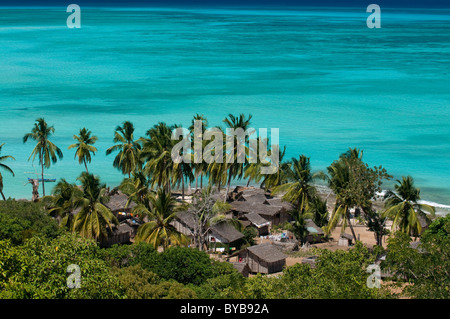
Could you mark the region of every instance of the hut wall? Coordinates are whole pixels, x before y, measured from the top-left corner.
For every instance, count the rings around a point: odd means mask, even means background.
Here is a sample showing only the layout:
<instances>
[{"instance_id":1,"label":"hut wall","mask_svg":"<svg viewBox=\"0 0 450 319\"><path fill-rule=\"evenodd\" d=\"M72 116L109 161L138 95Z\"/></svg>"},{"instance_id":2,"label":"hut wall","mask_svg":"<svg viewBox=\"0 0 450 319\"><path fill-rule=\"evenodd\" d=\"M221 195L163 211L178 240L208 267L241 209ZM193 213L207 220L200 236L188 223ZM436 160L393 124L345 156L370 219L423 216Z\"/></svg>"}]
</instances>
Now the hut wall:
<instances>
[{"instance_id":1,"label":"hut wall","mask_svg":"<svg viewBox=\"0 0 450 319\"><path fill-rule=\"evenodd\" d=\"M183 224L176 220L174 222L173 220L173 225L176 229L178 231L187 236L192 236L192 234L188 227L187 227Z\"/></svg>"}]
</instances>

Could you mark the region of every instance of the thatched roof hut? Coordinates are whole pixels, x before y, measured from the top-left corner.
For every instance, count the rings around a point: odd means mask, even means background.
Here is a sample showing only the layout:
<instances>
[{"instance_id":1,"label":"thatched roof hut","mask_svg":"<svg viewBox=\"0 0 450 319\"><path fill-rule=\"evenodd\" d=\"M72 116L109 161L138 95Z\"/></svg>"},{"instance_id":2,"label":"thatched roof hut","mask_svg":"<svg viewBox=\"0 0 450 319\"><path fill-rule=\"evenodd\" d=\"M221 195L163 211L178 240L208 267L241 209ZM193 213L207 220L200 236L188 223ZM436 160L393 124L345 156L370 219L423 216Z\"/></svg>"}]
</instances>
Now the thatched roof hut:
<instances>
[{"instance_id":1,"label":"thatched roof hut","mask_svg":"<svg viewBox=\"0 0 450 319\"><path fill-rule=\"evenodd\" d=\"M254 212L244 214L243 218L247 220L250 224L256 228L259 236L263 236L268 234L269 230L270 222L262 217L262 216Z\"/></svg>"},{"instance_id":2,"label":"thatched roof hut","mask_svg":"<svg viewBox=\"0 0 450 319\"><path fill-rule=\"evenodd\" d=\"M263 273L268 274L282 271L285 264L287 256L283 253L275 246L269 243L265 243L263 244L257 245L246 248L240 255L249 266L252 272L257 273Z\"/></svg>"},{"instance_id":3,"label":"thatched roof hut","mask_svg":"<svg viewBox=\"0 0 450 319\"><path fill-rule=\"evenodd\" d=\"M265 219L269 221L273 225L277 225L286 221L290 221L290 216L284 208L280 206L275 206L267 204L251 202L249 201L235 201L230 203L235 216L240 217L246 214L251 213L257 213Z\"/></svg>"},{"instance_id":4,"label":"thatched roof hut","mask_svg":"<svg viewBox=\"0 0 450 319\"><path fill-rule=\"evenodd\" d=\"M110 200L104 205L107 207L116 215L120 212L123 213L130 213L132 209L136 206L136 202L130 201L130 205L126 206L128 200L128 196L120 192L117 192L111 195L110 196Z\"/></svg>"},{"instance_id":5,"label":"thatched roof hut","mask_svg":"<svg viewBox=\"0 0 450 319\"><path fill-rule=\"evenodd\" d=\"M235 269L245 277L248 277L251 270L247 263L241 262L233 262L232 264Z\"/></svg>"},{"instance_id":6,"label":"thatched roof hut","mask_svg":"<svg viewBox=\"0 0 450 319\"><path fill-rule=\"evenodd\" d=\"M228 223L224 222L218 224L211 227L210 230L210 238L214 238L215 241L220 241L221 243L230 244L239 240L243 238L244 236L242 233L238 231L235 227Z\"/></svg>"},{"instance_id":7,"label":"thatched roof hut","mask_svg":"<svg viewBox=\"0 0 450 319\"><path fill-rule=\"evenodd\" d=\"M318 242L322 241L325 235L325 233L321 228L316 225L312 219L307 219L305 220L306 224L306 227L308 231L308 235L306 237L306 241L311 243Z\"/></svg>"}]
</instances>

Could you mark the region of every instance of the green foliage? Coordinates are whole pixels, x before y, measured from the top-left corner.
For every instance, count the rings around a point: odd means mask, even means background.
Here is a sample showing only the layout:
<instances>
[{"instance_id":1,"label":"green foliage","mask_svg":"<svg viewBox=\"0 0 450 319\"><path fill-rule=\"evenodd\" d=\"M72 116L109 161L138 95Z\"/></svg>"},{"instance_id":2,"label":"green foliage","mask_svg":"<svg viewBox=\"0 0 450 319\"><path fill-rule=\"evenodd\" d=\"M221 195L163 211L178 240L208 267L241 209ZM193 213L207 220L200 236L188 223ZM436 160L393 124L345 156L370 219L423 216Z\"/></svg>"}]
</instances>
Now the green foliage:
<instances>
[{"instance_id":1,"label":"green foliage","mask_svg":"<svg viewBox=\"0 0 450 319\"><path fill-rule=\"evenodd\" d=\"M437 239L438 238L449 238L450 234L450 214L448 214L444 217L442 217L438 218L432 222L424 233L423 235L424 237L428 236L432 236L435 235Z\"/></svg>"},{"instance_id":2,"label":"green foliage","mask_svg":"<svg viewBox=\"0 0 450 319\"><path fill-rule=\"evenodd\" d=\"M357 242L354 248L348 251L338 250L334 252L327 250L319 250L315 268L312 268L304 264L297 264L285 270L281 279L284 289L282 295L283 298L314 298L339 299L344 298L355 299L376 298L387 297L387 292L382 288L368 288L367 281L369 274L365 269L375 261L375 255L369 252L367 248L363 246L361 242Z\"/></svg>"},{"instance_id":3,"label":"green foliage","mask_svg":"<svg viewBox=\"0 0 450 319\"><path fill-rule=\"evenodd\" d=\"M171 247L158 256L158 264L157 272L162 278L167 280L172 279L180 283L186 284L191 283L195 285L199 285L212 276L212 270L211 261L208 254L191 248L181 247Z\"/></svg>"},{"instance_id":4,"label":"green foliage","mask_svg":"<svg viewBox=\"0 0 450 319\"><path fill-rule=\"evenodd\" d=\"M445 221L436 221L431 231L425 234L417 248L410 247L411 239L407 234L400 232L395 233L394 237L388 239L388 253L385 261L382 266L393 274L397 281L410 283L404 288L404 294L409 297L418 298L430 298L434 299L438 298L447 299L450 297L450 278L449 274L450 264L450 238L447 236L441 236L441 230L449 227L449 221L447 217Z\"/></svg>"},{"instance_id":5,"label":"green foliage","mask_svg":"<svg viewBox=\"0 0 450 319\"><path fill-rule=\"evenodd\" d=\"M36 236L28 240L21 246L12 246L7 242L2 241L0 245L1 260L2 286L0 292L0 298L36 298L40 299L45 298L68 298L85 299L122 298L124 295L117 279L111 272L111 270L105 262L99 258L98 247L94 241L82 238L73 234L66 233L53 240ZM81 272L81 288L68 288L67 279L70 275L67 271L67 267L72 264L78 265Z\"/></svg>"},{"instance_id":6,"label":"green foliage","mask_svg":"<svg viewBox=\"0 0 450 319\"><path fill-rule=\"evenodd\" d=\"M48 238L55 238L63 231L58 227L58 223L44 212L41 203L28 202L24 201L7 200L7 201L0 201L0 239L10 239L12 244L17 245L22 244L25 239L29 238L34 234L40 234Z\"/></svg>"}]
</instances>

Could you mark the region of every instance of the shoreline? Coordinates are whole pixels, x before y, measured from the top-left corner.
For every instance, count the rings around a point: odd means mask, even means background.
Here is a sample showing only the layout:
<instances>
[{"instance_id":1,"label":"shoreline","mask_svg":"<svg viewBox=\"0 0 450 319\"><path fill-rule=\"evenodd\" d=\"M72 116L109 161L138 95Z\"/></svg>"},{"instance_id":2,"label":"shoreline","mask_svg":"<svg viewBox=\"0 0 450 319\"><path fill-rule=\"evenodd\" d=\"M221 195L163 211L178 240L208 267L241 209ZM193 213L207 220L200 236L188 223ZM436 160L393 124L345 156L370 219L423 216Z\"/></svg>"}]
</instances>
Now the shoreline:
<instances>
[{"instance_id":1,"label":"shoreline","mask_svg":"<svg viewBox=\"0 0 450 319\"><path fill-rule=\"evenodd\" d=\"M450 205L447 205L425 199L421 199L418 204L426 204L435 207L436 211L435 215L444 216L450 213ZM330 196L334 199L334 194L326 185L314 184L319 194L324 199ZM383 204L382 195L388 190L383 190L374 201L373 203L377 210L383 210ZM27 197L23 197L19 198L9 197L18 201L31 201L31 196ZM245 187L246 183L233 183L232 181L231 185L230 190L234 189L236 186L240 186ZM328 199L327 204L329 210L332 210L334 203L333 199ZM249 187L259 188L259 185L250 182ZM171 191L176 192L181 194L181 189L174 189ZM119 185L119 184L113 186L111 185L106 185L111 189L113 189ZM192 192L197 188L191 187L189 192ZM186 195L189 189L186 185L185 189ZM222 193L226 187L223 187L221 191ZM31 187L30 189L30 196L31 194Z\"/></svg>"},{"instance_id":2,"label":"shoreline","mask_svg":"<svg viewBox=\"0 0 450 319\"><path fill-rule=\"evenodd\" d=\"M435 207L436 211L436 215L444 216L450 213L450 205L448 205L432 201L428 199L421 199L418 204L426 204ZM318 184L314 184L319 194L324 199L330 196L334 199L334 195L330 189L325 185ZM374 200L374 206L379 210L383 210L383 204L382 195L388 190L382 190L382 192L378 194L378 198ZM31 185L30 188L30 197L27 196L18 198L10 196L6 198L14 199L20 201L31 201ZM246 183L232 182L231 185L230 190L235 188L237 186L241 186L245 187ZM334 200L329 199L327 203L330 210L334 205ZM259 188L259 185L250 182L249 187ZM111 189L113 189L119 185L119 184L115 185L106 185ZM181 188L179 189L173 189L173 191L181 194ZM195 190L195 187L191 187L190 190L191 192ZM188 189L186 185L185 189L187 195L189 187ZM226 185L222 190L226 189Z\"/></svg>"}]
</instances>

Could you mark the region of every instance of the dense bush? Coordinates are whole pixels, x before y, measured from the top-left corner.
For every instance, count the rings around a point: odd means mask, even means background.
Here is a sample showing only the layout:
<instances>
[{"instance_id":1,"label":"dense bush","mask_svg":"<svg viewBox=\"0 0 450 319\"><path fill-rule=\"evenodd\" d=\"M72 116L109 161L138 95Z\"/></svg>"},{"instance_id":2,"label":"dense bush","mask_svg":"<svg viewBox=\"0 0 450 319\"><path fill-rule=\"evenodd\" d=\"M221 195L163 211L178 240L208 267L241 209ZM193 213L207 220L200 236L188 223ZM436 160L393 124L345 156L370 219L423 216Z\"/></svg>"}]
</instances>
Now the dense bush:
<instances>
[{"instance_id":1,"label":"dense bush","mask_svg":"<svg viewBox=\"0 0 450 319\"><path fill-rule=\"evenodd\" d=\"M125 296L117 278L112 274L110 266L101 259L95 242L67 232L55 239L50 239L36 236L28 240L22 246L14 246L8 241L0 241L0 274L2 274L0 281L0 298L90 298L94 299L113 298L121 298ZM66 269L72 264L79 266L81 273L81 288L68 288L67 280L70 274Z\"/></svg>"},{"instance_id":2,"label":"dense bush","mask_svg":"<svg viewBox=\"0 0 450 319\"><path fill-rule=\"evenodd\" d=\"M57 222L45 212L41 203L37 203L24 201L6 200L8 201L0 201L0 240L5 239L10 239L12 244L17 245L23 243L25 239L31 238L35 234L40 234L49 238L56 238L62 231Z\"/></svg>"},{"instance_id":3,"label":"dense bush","mask_svg":"<svg viewBox=\"0 0 450 319\"><path fill-rule=\"evenodd\" d=\"M437 298L448 299L450 296L450 278L449 274L450 264L450 237L448 236L450 227L450 217L444 217L436 220L430 225L429 229L425 232L416 248L411 247L411 238L403 233L397 232L394 237L388 239L388 253L386 257L386 262L382 265L394 275L397 281L409 283L405 286L404 293L408 296L414 298Z\"/></svg>"}]
</instances>

